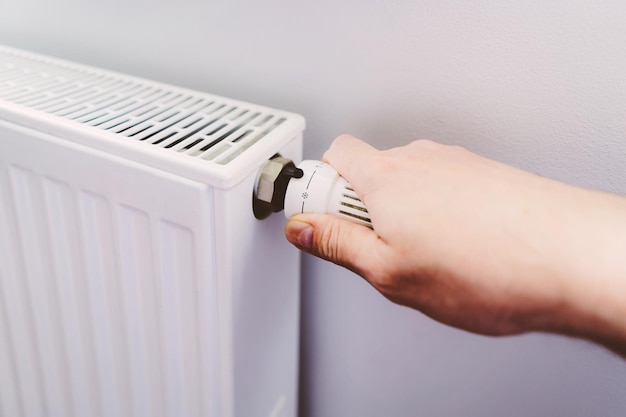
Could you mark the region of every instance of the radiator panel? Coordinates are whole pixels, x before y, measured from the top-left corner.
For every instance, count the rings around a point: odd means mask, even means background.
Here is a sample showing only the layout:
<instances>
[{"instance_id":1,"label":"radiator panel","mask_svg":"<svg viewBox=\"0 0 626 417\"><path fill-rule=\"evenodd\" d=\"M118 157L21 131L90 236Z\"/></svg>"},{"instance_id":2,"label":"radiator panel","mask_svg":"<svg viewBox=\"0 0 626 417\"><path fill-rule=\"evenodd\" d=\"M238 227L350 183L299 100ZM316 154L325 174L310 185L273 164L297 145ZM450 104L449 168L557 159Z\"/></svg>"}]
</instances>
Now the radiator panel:
<instances>
[{"instance_id":1,"label":"radiator panel","mask_svg":"<svg viewBox=\"0 0 626 417\"><path fill-rule=\"evenodd\" d=\"M228 388L208 380L219 377L219 369L207 369L208 364L217 362L203 356L220 353L215 296L216 286L210 279L214 266L210 228L211 189L206 186L158 172L149 172L143 167L58 143L55 139L20 128L9 129L0 122L0 154L7 155L0 166L2 209L1 227L2 263L1 303L4 334L0 357L13 372L2 372L2 415L47 416L216 416L208 408L220 410L220 398L229 398ZM32 164L32 151L44 155L48 161L70 161L65 165L54 162ZM132 177L133 186L122 185ZM227 353L219 360L229 360ZM110 186L104 188L103 177Z\"/></svg>"},{"instance_id":2,"label":"radiator panel","mask_svg":"<svg viewBox=\"0 0 626 417\"><path fill-rule=\"evenodd\" d=\"M260 222L252 214L252 193L260 167L276 153L298 162L301 158L304 118L295 114L0 46L0 370L0 417L246 417L250 416L289 417L296 416L299 307L299 256L283 236L284 218L276 215Z\"/></svg>"}]
</instances>

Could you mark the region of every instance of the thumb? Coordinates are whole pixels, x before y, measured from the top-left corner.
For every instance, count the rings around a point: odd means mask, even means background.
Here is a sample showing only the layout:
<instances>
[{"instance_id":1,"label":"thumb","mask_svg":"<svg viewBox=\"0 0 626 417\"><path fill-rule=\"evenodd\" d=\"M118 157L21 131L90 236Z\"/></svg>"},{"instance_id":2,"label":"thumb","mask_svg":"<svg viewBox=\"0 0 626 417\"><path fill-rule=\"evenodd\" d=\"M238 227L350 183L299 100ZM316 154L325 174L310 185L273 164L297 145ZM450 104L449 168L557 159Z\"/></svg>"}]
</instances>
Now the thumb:
<instances>
[{"instance_id":1,"label":"thumb","mask_svg":"<svg viewBox=\"0 0 626 417\"><path fill-rule=\"evenodd\" d=\"M383 264L379 262L381 250L384 244L373 230L346 220L341 219L331 215L307 213L293 216L287 223L285 230L286 237L290 242L303 251L345 267L364 277L378 271Z\"/></svg>"}]
</instances>

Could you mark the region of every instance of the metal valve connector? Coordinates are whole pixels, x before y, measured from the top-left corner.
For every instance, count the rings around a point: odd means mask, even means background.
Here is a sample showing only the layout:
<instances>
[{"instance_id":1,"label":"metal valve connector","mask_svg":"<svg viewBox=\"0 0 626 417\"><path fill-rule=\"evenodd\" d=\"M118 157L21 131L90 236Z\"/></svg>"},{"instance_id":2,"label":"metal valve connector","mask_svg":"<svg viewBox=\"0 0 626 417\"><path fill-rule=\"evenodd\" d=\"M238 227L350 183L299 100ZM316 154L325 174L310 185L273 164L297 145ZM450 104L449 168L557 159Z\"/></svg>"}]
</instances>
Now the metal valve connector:
<instances>
[{"instance_id":1,"label":"metal valve connector","mask_svg":"<svg viewBox=\"0 0 626 417\"><path fill-rule=\"evenodd\" d=\"M303 171L295 166L293 161L275 154L261 169L255 187L253 198L253 211L256 218L261 219L267 218L271 213L278 212L284 209L284 203L287 186L291 178L301 178L303 175Z\"/></svg>"}]
</instances>

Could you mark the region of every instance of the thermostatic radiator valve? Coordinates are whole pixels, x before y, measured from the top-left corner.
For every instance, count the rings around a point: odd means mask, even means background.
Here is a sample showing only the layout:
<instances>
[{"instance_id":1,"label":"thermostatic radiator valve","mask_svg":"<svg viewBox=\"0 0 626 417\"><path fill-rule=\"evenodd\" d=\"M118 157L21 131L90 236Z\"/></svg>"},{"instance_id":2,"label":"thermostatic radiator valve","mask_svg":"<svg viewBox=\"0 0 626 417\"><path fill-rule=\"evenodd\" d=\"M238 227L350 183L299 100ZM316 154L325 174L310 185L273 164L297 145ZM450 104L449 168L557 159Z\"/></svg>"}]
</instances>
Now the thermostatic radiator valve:
<instances>
[{"instance_id":1,"label":"thermostatic radiator valve","mask_svg":"<svg viewBox=\"0 0 626 417\"><path fill-rule=\"evenodd\" d=\"M276 155L262 167L256 183L253 202L254 213L257 218L261 219L266 217L273 212L284 210L287 218L299 213L318 213L331 214L371 228L371 221L368 211L350 184L331 166L320 161L312 160L304 160L296 167L292 161Z\"/></svg>"}]
</instances>

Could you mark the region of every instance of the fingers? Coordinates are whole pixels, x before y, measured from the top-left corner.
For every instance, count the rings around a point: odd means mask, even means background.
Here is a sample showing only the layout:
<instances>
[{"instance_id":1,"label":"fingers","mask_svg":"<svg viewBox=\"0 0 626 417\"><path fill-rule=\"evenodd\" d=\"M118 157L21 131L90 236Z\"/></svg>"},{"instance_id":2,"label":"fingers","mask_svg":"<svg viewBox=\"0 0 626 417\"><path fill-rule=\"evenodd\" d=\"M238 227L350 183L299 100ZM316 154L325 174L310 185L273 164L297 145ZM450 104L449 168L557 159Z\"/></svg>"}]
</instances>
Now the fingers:
<instances>
[{"instance_id":1,"label":"fingers","mask_svg":"<svg viewBox=\"0 0 626 417\"><path fill-rule=\"evenodd\" d=\"M372 230L345 220L330 215L308 214L301 214L293 217L288 221L285 231L287 239L298 248L304 251L347 268L366 278L374 276L384 264L379 261L385 245Z\"/></svg>"},{"instance_id":2,"label":"fingers","mask_svg":"<svg viewBox=\"0 0 626 417\"><path fill-rule=\"evenodd\" d=\"M387 264L383 262L386 245L373 230L367 228L331 215L325 215L309 213L294 216L288 221L285 231L288 240L300 249L304 251L347 268L367 279L371 282L381 275ZM324 156L324 161L333 166L355 189L360 196L362 192L367 192L376 176L367 169L374 157L378 154L377 150L366 143L349 135L342 135L336 139Z\"/></svg>"},{"instance_id":3,"label":"fingers","mask_svg":"<svg viewBox=\"0 0 626 417\"><path fill-rule=\"evenodd\" d=\"M356 190L362 190L371 180L372 174L368 168L373 158L380 152L368 144L350 135L345 134L340 136L335 139L328 150L324 155L323 159L337 170L339 174L348 180L348 182L354 186Z\"/></svg>"}]
</instances>

